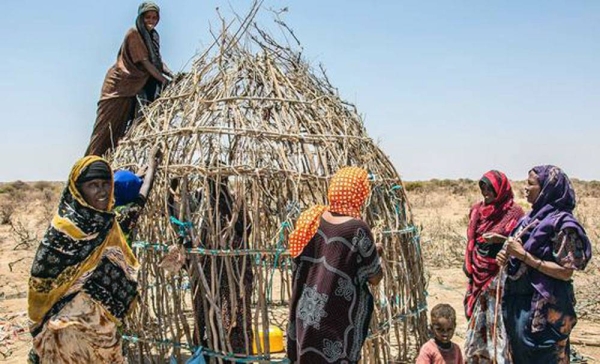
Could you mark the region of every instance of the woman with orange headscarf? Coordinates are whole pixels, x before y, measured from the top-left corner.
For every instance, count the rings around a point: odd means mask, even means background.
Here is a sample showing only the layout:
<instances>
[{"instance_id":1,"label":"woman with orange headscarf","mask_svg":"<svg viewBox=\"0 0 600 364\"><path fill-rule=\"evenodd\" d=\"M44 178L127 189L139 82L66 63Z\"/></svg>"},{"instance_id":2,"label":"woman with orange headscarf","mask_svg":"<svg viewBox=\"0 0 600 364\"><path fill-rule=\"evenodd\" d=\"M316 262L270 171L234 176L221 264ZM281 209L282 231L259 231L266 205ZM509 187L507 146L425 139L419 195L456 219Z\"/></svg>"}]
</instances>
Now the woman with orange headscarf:
<instances>
[{"instance_id":1,"label":"woman with orange headscarf","mask_svg":"<svg viewBox=\"0 0 600 364\"><path fill-rule=\"evenodd\" d=\"M371 190L367 172L359 167L346 167L338 171L331 180L328 192L329 206L317 205L307 210L302 214L289 238L289 249L294 261L293 286L287 336L287 355L292 362L321 363L343 362L358 363L362 346L367 336L370 319L374 308L373 298L366 283L378 284L383 275L380 262L379 252L381 245L374 243L369 227L361 218L361 210Z\"/></svg>"}]
</instances>

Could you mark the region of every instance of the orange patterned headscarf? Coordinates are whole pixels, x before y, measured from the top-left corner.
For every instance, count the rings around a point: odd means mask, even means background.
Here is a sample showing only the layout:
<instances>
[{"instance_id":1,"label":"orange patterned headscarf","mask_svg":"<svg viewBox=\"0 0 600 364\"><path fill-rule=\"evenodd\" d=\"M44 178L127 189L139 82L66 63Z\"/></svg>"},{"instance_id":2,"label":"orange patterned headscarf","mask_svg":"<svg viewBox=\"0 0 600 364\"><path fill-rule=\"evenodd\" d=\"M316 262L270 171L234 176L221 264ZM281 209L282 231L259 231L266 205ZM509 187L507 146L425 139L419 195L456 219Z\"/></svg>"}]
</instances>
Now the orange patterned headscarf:
<instances>
[{"instance_id":1,"label":"orange patterned headscarf","mask_svg":"<svg viewBox=\"0 0 600 364\"><path fill-rule=\"evenodd\" d=\"M371 188L367 171L358 167L343 167L331 178L328 194L329 205L317 205L303 212L297 221L295 230L289 235L289 248L292 257L296 257L301 254L304 248L317 232L322 214L326 211L342 214L356 218L361 218L361 209L370 193Z\"/></svg>"}]
</instances>

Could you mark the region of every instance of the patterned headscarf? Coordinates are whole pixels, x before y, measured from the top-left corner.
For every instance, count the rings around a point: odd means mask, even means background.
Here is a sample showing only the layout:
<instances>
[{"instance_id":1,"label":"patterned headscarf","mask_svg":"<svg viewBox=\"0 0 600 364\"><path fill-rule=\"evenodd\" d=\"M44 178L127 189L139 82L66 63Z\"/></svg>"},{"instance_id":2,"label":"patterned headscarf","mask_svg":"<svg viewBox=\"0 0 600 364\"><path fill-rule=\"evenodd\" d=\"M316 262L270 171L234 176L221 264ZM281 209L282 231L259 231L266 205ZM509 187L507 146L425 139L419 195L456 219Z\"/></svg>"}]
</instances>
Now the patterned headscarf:
<instances>
[{"instance_id":1,"label":"patterned headscarf","mask_svg":"<svg viewBox=\"0 0 600 364\"><path fill-rule=\"evenodd\" d=\"M39 246L32 264L28 296L28 314L33 323L31 329L32 335L36 336L50 317L58 312L80 292L84 292L97 302L103 305L113 319L119 324L125 316L137 295L136 275L139 264L129 247L111 209L114 204L113 191L110 192L110 203L107 211L97 210L85 201L77 186L77 181L82 173L94 162L109 163L97 156L88 156L79 160L72 168L67 185L61 197L56 214Z\"/></svg>"},{"instance_id":2,"label":"patterned headscarf","mask_svg":"<svg viewBox=\"0 0 600 364\"><path fill-rule=\"evenodd\" d=\"M329 205L316 205L302 213L297 221L295 230L289 235L289 247L292 258L301 254L304 248L316 233L318 229L321 215L326 211L338 213L356 218L361 218L361 210L370 192L371 188L367 171L358 167L343 167L331 178L328 194Z\"/></svg>"},{"instance_id":3,"label":"patterned headscarf","mask_svg":"<svg viewBox=\"0 0 600 364\"><path fill-rule=\"evenodd\" d=\"M527 226L532 226L530 230L522 232L520 238L526 251L543 260L554 261L554 245L553 240L557 233L567 228L572 230L583 244L580 270L585 268L592 256L591 243L583 227L572 213L576 203L575 192L568 177L560 168L550 165L535 166L531 171L536 174L541 188L540 194L532 207L532 211L523 218L513 232L513 234L520 232ZM537 312L537 302L543 298L550 301L554 299L555 287L563 282L550 277L535 269L529 269L529 276L536 293L532 300L532 310ZM517 272L522 262L514 257L509 260L508 273L512 275Z\"/></svg>"},{"instance_id":4,"label":"patterned headscarf","mask_svg":"<svg viewBox=\"0 0 600 364\"><path fill-rule=\"evenodd\" d=\"M465 253L465 263L464 268L470 279L467 294L465 298L465 311L468 318L472 315L474 306L480 294L489 284L499 269L495 258L497 253L501 248L503 244L488 244L482 236L486 233L496 233L507 237L517 224L524 213L521 207L514 203L512 189L509 181L505 174L496 170L491 170L484 174L479 183L480 187L487 184L495 193L496 197L488 205L483 201L477 203L472 206L469 216L469 224L467 230L467 247Z\"/></svg>"},{"instance_id":5,"label":"patterned headscarf","mask_svg":"<svg viewBox=\"0 0 600 364\"><path fill-rule=\"evenodd\" d=\"M136 28L142 37L148 50L151 63L157 68L159 72L163 72L163 65L160 50L160 38L158 33L155 28L150 31L147 30L144 23L144 14L149 11L156 11L160 18L160 9L158 5L152 2L143 2L138 8L138 15L136 19Z\"/></svg>"},{"instance_id":6,"label":"patterned headscarf","mask_svg":"<svg viewBox=\"0 0 600 364\"><path fill-rule=\"evenodd\" d=\"M558 210L572 212L576 204L576 196L570 180L566 174L559 168L551 165L541 165L533 168L531 171L537 175L541 188L540 194L532 206L532 213L529 215L537 215L546 206L550 206Z\"/></svg>"}]
</instances>

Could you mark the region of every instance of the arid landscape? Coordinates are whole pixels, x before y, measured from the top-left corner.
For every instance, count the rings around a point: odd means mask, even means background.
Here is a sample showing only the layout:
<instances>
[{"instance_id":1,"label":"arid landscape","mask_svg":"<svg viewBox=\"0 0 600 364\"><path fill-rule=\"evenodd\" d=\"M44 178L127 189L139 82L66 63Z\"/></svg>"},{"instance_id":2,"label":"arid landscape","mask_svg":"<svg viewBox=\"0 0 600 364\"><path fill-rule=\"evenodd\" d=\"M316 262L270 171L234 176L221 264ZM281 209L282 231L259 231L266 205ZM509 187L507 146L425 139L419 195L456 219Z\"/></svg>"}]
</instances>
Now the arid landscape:
<instances>
[{"instance_id":1,"label":"arid landscape","mask_svg":"<svg viewBox=\"0 0 600 364\"><path fill-rule=\"evenodd\" d=\"M0 362L13 363L23 363L30 346L27 329L26 302L27 277L36 247L53 213L63 184L52 182L14 182L0 184ZM466 324L463 314L462 303L466 279L461 269L469 207L480 198L476 181L466 180L430 180L405 183L416 224L422 229L421 241L429 282L429 307L440 302L451 303L457 311L459 322L455 340L459 345L463 343ZM595 257L585 272L577 272L575 278L578 306L579 322L572 336L575 349L587 362L600 362L600 263L598 259L600 248L600 182L574 181L578 197L577 215L584 225L594 245ZM528 206L521 193L523 182L516 181L513 186L519 203L527 210Z\"/></svg>"}]
</instances>

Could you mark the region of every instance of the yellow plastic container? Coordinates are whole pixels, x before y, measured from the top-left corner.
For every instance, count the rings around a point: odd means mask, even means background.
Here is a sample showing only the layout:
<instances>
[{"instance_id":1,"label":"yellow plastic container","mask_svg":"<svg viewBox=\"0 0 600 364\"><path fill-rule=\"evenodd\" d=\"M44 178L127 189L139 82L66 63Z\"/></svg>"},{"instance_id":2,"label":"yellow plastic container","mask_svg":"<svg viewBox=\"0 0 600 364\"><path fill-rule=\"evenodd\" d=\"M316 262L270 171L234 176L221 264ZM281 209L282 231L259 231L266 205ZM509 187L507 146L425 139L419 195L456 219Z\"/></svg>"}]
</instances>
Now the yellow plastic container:
<instances>
[{"instance_id":1,"label":"yellow plastic container","mask_svg":"<svg viewBox=\"0 0 600 364\"><path fill-rule=\"evenodd\" d=\"M284 352L283 331L278 327L270 324L268 334L269 352L270 353ZM254 332L254 337L259 337L259 341L261 345L262 353L265 349L264 331L260 330L257 336L257 332ZM253 349L254 353L258 353L256 346L256 340L253 340Z\"/></svg>"}]
</instances>

